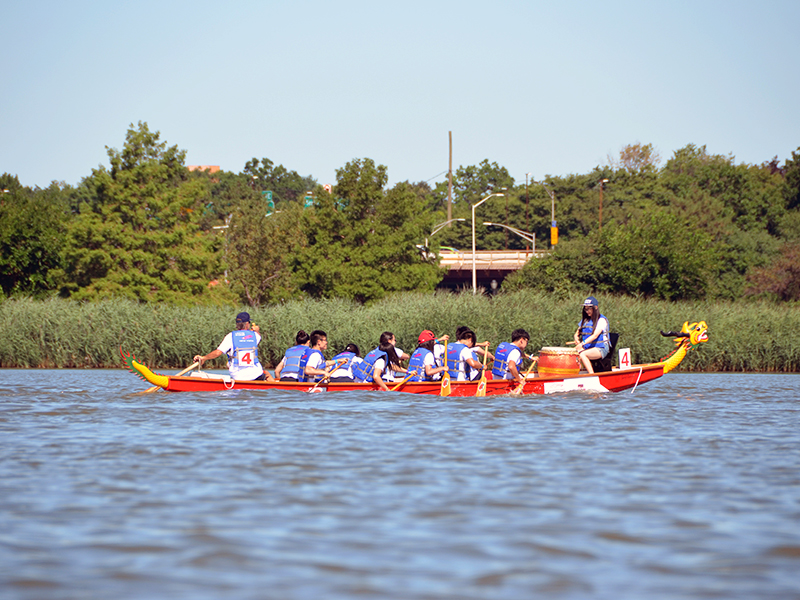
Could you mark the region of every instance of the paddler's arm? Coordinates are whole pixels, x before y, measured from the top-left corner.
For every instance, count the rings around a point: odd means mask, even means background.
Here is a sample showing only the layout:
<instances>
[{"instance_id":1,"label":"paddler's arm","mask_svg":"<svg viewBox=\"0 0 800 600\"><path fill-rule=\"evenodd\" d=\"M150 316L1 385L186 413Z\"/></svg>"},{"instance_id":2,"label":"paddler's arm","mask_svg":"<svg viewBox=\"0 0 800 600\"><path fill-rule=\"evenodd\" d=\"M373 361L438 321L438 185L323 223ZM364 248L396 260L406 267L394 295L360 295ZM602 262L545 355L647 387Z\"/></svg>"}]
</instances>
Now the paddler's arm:
<instances>
[{"instance_id":1,"label":"paddler's arm","mask_svg":"<svg viewBox=\"0 0 800 600\"><path fill-rule=\"evenodd\" d=\"M425 364L425 373L428 378L430 378L437 374L441 373L447 370L447 366L435 367L431 366L430 364Z\"/></svg>"},{"instance_id":2,"label":"paddler's arm","mask_svg":"<svg viewBox=\"0 0 800 600\"><path fill-rule=\"evenodd\" d=\"M490 342L486 341L486 342L475 344L475 352L481 355L487 354L489 359L493 361L495 360L494 355L488 351L488 347L490 346Z\"/></svg>"},{"instance_id":3,"label":"paddler's arm","mask_svg":"<svg viewBox=\"0 0 800 600\"><path fill-rule=\"evenodd\" d=\"M516 382L520 384L524 383L525 379L523 377L519 372L517 366L515 362L509 362L508 366L508 370L511 375Z\"/></svg>"},{"instance_id":4,"label":"paddler's arm","mask_svg":"<svg viewBox=\"0 0 800 600\"><path fill-rule=\"evenodd\" d=\"M192 362L199 362L202 367L202 363L208 360L213 360L221 356L224 353L220 350L216 349L203 356L199 355L195 355Z\"/></svg>"},{"instance_id":5,"label":"paddler's arm","mask_svg":"<svg viewBox=\"0 0 800 600\"><path fill-rule=\"evenodd\" d=\"M319 369L307 366L306 365L304 372L306 376L328 376L327 372L323 369Z\"/></svg>"},{"instance_id":6,"label":"paddler's arm","mask_svg":"<svg viewBox=\"0 0 800 600\"><path fill-rule=\"evenodd\" d=\"M274 370L275 374L275 378L279 380L280 378L280 374L283 369L285 365L285 358L284 356Z\"/></svg>"},{"instance_id":7,"label":"paddler's arm","mask_svg":"<svg viewBox=\"0 0 800 600\"><path fill-rule=\"evenodd\" d=\"M376 366L373 371L373 380L380 386L383 391L390 391L387 385L383 380L381 376L382 369L378 366Z\"/></svg>"}]
</instances>

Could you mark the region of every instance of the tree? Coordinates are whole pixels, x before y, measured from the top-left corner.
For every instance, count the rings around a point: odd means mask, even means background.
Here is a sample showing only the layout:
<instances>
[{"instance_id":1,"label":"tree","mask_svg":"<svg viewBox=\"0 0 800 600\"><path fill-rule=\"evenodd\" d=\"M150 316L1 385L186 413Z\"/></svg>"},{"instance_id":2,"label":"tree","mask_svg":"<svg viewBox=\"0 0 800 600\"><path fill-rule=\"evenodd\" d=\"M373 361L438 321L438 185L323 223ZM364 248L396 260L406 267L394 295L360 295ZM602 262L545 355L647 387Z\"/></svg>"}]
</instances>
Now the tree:
<instances>
[{"instance_id":1,"label":"tree","mask_svg":"<svg viewBox=\"0 0 800 600\"><path fill-rule=\"evenodd\" d=\"M303 244L304 237L300 224L302 207L290 204L282 210L268 215L263 200L252 189L240 182L239 192L242 199L228 223L224 253L233 290L238 293L242 301L251 306L255 306L289 299L297 295L298 291L294 284L290 265L293 246Z\"/></svg>"},{"instance_id":2,"label":"tree","mask_svg":"<svg viewBox=\"0 0 800 600\"><path fill-rule=\"evenodd\" d=\"M55 182L45 190L22 187L17 177L6 173L0 176L0 243L0 290L6 296L16 293L31 294L39 297L56 287L61 265L61 252L64 243L66 214L66 204L61 188Z\"/></svg>"},{"instance_id":3,"label":"tree","mask_svg":"<svg viewBox=\"0 0 800 600\"><path fill-rule=\"evenodd\" d=\"M668 211L663 210L652 214L642 223L613 224L603 228L603 234L569 241L559 245L550 257L529 262L522 270L507 279L504 288L509 289L531 287L550 292L564 293L584 289L644 296L672 300L706 297L719 272L719 250L706 233Z\"/></svg>"},{"instance_id":4,"label":"tree","mask_svg":"<svg viewBox=\"0 0 800 600\"><path fill-rule=\"evenodd\" d=\"M313 190L317 181L310 176L302 177L295 170L290 171L281 164L276 167L273 161L265 157L260 160L254 158L246 163L242 173L247 177L257 191L272 191L275 203L284 202L298 203L302 201L306 191Z\"/></svg>"},{"instance_id":5,"label":"tree","mask_svg":"<svg viewBox=\"0 0 800 600\"><path fill-rule=\"evenodd\" d=\"M185 303L220 302L230 300L208 286L219 266L216 254L219 243L213 236L203 233L197 225L208 197L208 180L190 177L184 164L185 152L159 141L160 133L150 131L146 123L139 122L138 127L131 125L126 135L126 143L121 151L107 148L111 168L98 167L84 183L91 192L79 206L79 213L70 225L65 259L68 282L62 293L77 299L92 299L115 296L122 296L144 301L165 301Z\"/></svg>"},{"instance_id":6,"label":"tree","mask_svg":"<svg viewBox=\"0 0 800 600\"><path fill-rule=\"evenodd\" d=\"M366 302L382 298L387 292L413 290L432 290L441 277L437 266L423 261L417 246L433 219L423 213L419 196L408 182L400 183L387 193L383 190L387 180L387 168L367 158L353 160L337 171L337 183L331 194L318 185L315 194L314 208L303 212L301 221L304 238L293 253L292 267L299 286L303 291L315 297L340 297Z\"/></svg>"},{"instance_id":7,"label":"tree","mask_svg":"<svg viewBox=\"0 0 800 600\"><path fill-rule=\"evenodd\" d=\"M784 194L786 201L786 206L788 210L794 210L800 207L800 146L796 151L792 151L792 158L786 160L783 170L785 174L785 183Z\"/></svg>"},{"instance_id":8,"label":"tree","mask_svg":"<svg viewBox=\"0 0 800 600\"><path fill-rule=\"evenodd\" d=\"M623 169L630 173L639 173L647 171L652 172L656 170L661 159L659 152L650 144L643 145L638 142L624 146L620 151L618 160L609 155L609 164L616 170Z\"/></svg>"},{"instance_id":9,"label":"tree","mask_svg":"<svg viewBox=\"0 0 800 600\"><path fill-rule=\"evenodd\" d=\"M780 257L770 265L755 270L747 277L749 286L745 291L745 296L771 296L783 301L800 301L800 243L792 242L786 244L782 247Z\"/></svg>"}]
</instances>

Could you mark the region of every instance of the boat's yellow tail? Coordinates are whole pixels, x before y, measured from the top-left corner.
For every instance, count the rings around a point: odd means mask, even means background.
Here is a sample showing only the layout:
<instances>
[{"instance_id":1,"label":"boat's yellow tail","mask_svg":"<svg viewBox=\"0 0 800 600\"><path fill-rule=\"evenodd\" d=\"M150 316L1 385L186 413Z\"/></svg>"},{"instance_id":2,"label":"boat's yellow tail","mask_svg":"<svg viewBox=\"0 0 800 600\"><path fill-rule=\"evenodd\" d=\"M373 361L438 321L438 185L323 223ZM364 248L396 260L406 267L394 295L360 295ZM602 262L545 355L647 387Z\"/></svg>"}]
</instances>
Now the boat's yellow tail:
<instances>
[{"instance_id":1,"label":"boat's yellow tail","mask_svg":"<svg viewBox=\"0 0 800 600\"><path fill-rule=\"evenodd\" d=\"M152 384L166 389L169 383L169 378L170 377L154 373L144 365L138 362L132 354L128 353L124 353L120 347L120 352L126 367L133 373Z\"/></svg>"}]
</instances>

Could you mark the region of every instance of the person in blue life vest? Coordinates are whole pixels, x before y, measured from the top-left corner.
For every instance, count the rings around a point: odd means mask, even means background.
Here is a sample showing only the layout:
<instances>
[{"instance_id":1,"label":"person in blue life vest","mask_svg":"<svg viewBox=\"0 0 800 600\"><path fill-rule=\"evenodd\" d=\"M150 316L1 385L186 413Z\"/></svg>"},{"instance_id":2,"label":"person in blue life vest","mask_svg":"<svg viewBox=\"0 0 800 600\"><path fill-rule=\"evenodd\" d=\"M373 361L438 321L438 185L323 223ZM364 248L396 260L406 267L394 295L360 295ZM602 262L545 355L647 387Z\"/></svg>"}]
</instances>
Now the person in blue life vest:
<instances>
[{"instance_id":1,"label":"person in blue life vest","mask_svg":"<svg viewBox=\"0 0 800 600\"><path fill-rule=\"evenodd\" d=\"M223 355L227 355L229 373L232 378L239 381L266 380L274 381L272 377L263 370L258 358L258 345L261 340L258 326L251 326L250 315L246 312L241 312L236 317L236 329L226 335L224 339L216 349L205 355L194 355L194 362L202 363L208 360L213 360Z\"/></svg>"},{"instance_id":2,"label":"person in blue life vest","mask_svg":"<svg viewBox=\"0 0 800 600\"><path fill-rule=\"evenodd\" d=\"M591 296L584 301L582 311L582 318L574 335L574 339L582 366L589 373L595 373L590 361L605 358L610 350L609 321L604 315L600 314L598 301L595 297Z\"/></svg>"},{"instance_id":3,"label":"person in blue life vest","mask_svg":"<svg viewBox=\"0 0 800 600\"><path fill-rule=\"evenodd\" d=\"M333 361L326 360L324 353L328 346L327 335L323 330L314 330L310 335L310 353L303 367L304 381L319 381L324 378L326 379L330 376L325 370L326 366L334 365Z\"/></svg>"},{"instance_id":4,"label":"person in blue life vest","mask_svg":"<svg viewBox=\"0 0 800 600\"><path fill-rule=\"evenodd\" d=\"M525 380L521 371L524 355L524 351L527 346L530 339L529 333L523 329L515 329L512 333L511 338L511 342L501 342L496 349L494 355L494 361L492 369L492 373L495 378L514 380L519 384L523 384Z\"/></svg>"},{"instance_id":5,"label":"person in blue life vest","mask_svg":"<svg viewBox=\"0 0 800 600\"><path fill-rule=\"evenodd\" d=\"M360 350L356 344L350 342L343 351L333 357L333 361L341 363L331 373L330 380L332 383L347 382L354 382L353 365L363 361L360 356Z\"/></svg>"},{"instance_id":6,"label":"person in blue life vest","mask_svg":"<svg viewBox=\"0 0 800 600\"><path fill-rule=\"evenodd\" d=\"M372 350L365 355L362 362L353 365L353 374L356 381L375 383L384 391L390 391L386 383L389 372L396 372L405 373L406 371L401 365L396 353L394 344L388 341L384 341L384 337L381 335L381 342L378 347Z\"/></svg>"},{"instance_id":7,"label":"person in blue life vest","mask_svg":"<svg viewBox=\"0 0 800 600\"><path fill-rule=\"evenodd\" d=\"M303 380L302 373L306 362L310 354L310 336L303 329L296 334L295 345L288 349L284 356L275 369L275 378L285 382L299 381Z\"/></svg>"},{"instance_id":8,"label":"person in blue life vest","mask_svg":"<svg viewBox=\"0 0 800 600\"><path fill-rule=\"evenodd\" d=\"M475 344L472 348L473 355L479 362L483 361L484 354L488 353L488 359L494 360L494 357L489 350L489 344ZM460 339L461 335L467 332L474 331L468 326L460 326L456 331L456 340ZM481 373L467 368L467 372L472 375L467 379L475 380L480 378Z\"/></svg>"},{"instance_id":9,"label":"person in blue life vest","mask_svg":"<svg viewBox=\"0 0 800 600\"><path fill-rule=\"evenodd\" d=\"M416 371L416 374L412 375L409 381L432 381L436 375L438 375L447 370L447 366L437 366L434 351L434 346L436 339L431 330L423 330L418 337L418 346L411 355L409 362L408 371L411 372Z\"/></svg>"},{"instance_id":10,"label":"person in blue life vest","mask_svg":"<svg viewBox=\"0 0 800 600\"><path fill-rule=\"evenodd\" d=\"M402 365L404 361L410 359L410 356L401 349L396 347L396 337L394 333L386 331L381 334L379 341L379 345L382 344L390 343L394 348L399 364ZM405 371L397 371L393 369L387 371L383 379L388 382L394 382L396 378L395 374L404 374Z\"/></svg>"},{"instance_id":11,"label":"person in blue life vest","mask_svg":"<svg viewBox=\"0 0 800 600\"><path fill-rule=\"evenodd\" d=\"M476 359L473 348L479 345L476 342L477 338L475 333L468 329L459 328L457 332L457 342L453 344L448 345L446 360L449 374L453 381L467 381L476 380L480 378L483 367L482 363ZM488 348L488 342L484 342L479 346L484 346Z\"/></svg>"}]
</instances>

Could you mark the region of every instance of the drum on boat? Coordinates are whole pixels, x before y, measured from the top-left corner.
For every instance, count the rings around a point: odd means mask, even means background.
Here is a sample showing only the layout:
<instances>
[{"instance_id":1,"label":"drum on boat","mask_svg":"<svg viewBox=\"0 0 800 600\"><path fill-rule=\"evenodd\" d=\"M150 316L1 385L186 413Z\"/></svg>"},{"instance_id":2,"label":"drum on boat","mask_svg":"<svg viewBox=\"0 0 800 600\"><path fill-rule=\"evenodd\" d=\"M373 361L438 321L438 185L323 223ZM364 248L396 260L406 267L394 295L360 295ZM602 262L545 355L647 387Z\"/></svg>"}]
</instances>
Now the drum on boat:
<instances>
[{"instance_id":1,"label":"drum on boat","mask_svg":"<svg viewBox=\"0 0 800 600\"><path fill-rule=\"evenodd\" d=\"M538 374L548 376L560 376L577 375L580 371L580 363L577 349L566 347L543 347L540 351L538 365Z\"/></svg>"}]
</instances>

